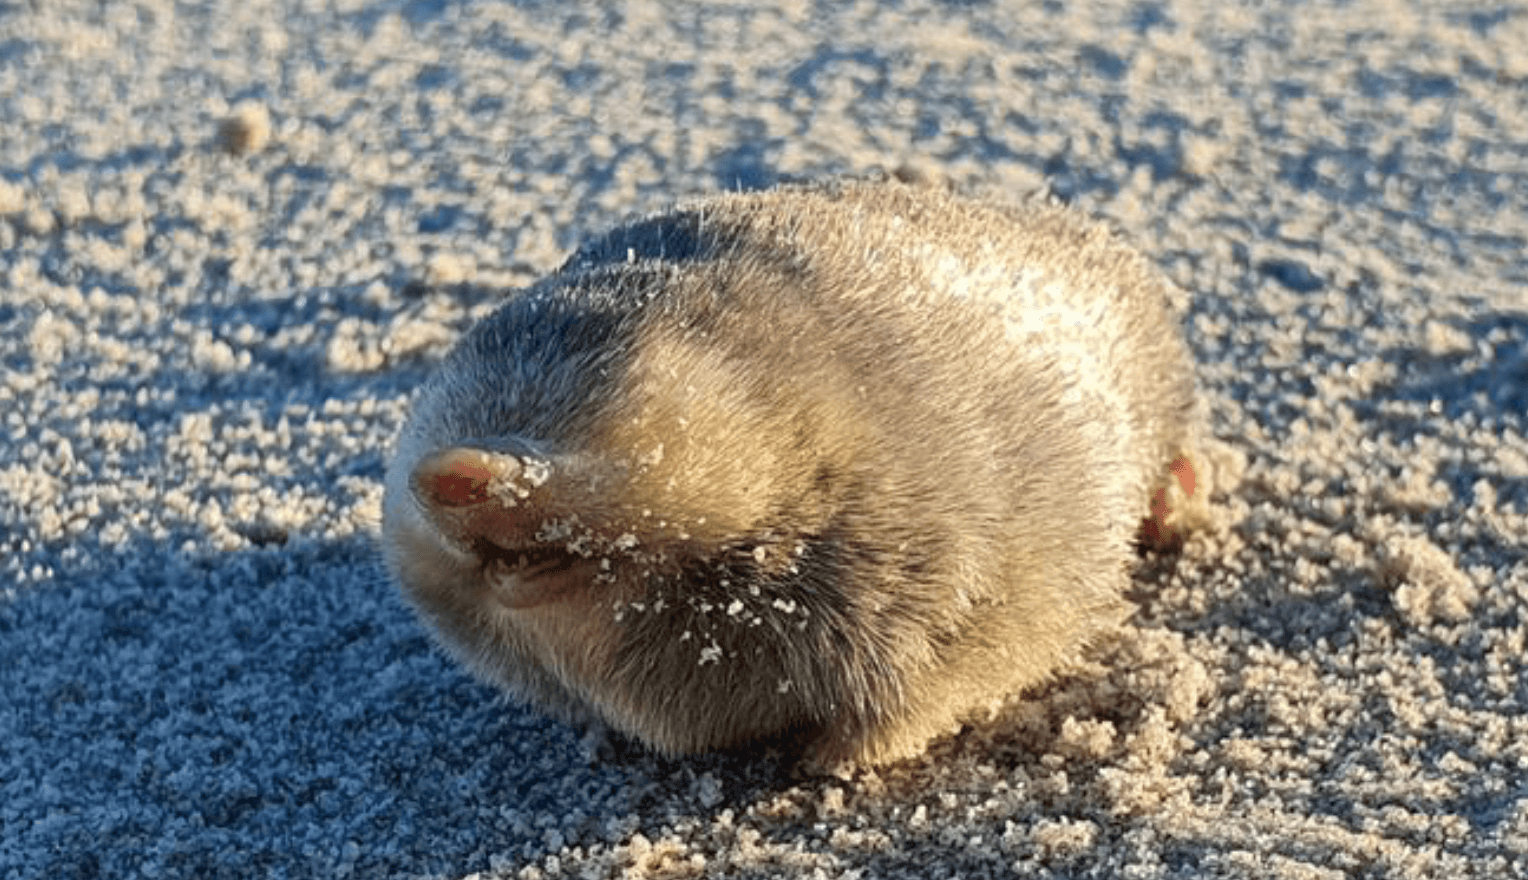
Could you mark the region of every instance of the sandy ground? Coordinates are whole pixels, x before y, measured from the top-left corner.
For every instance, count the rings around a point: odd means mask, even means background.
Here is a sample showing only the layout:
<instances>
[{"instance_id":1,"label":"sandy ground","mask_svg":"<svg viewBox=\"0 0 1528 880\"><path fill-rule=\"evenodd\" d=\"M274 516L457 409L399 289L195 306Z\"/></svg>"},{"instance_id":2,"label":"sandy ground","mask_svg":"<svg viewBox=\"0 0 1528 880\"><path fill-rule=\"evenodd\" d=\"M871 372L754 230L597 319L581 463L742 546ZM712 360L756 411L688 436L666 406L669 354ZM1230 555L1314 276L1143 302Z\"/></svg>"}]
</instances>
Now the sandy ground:
<instances>
[{"instance_id":1,"label":"sandy ground","mask_svg":"<svg viewBox=\"0 0 1528 880\"><path fill-rule=\"evenodd\" d=\"M0 877L1070 877L1528 877L1528 620L1528 10L1512 4L1370 2L1331 4L915 2L463 2L412 0L0 3ZM435 651L381 571L373 544L384 461L413 389L454 337L502 293L553 267L581 235L686 193L907 162L971 186L1017 192L1043 187L1113 221L1191 295L1186 322L1218 440L1208 454L1225 491L1181 555L1144 559L1130 597L1139 612L1082 666L909 763L843 780L791 780L767 759L659 760L630 747L593 759L578 733L501 702Z\"/></svg>"}]
</instances>

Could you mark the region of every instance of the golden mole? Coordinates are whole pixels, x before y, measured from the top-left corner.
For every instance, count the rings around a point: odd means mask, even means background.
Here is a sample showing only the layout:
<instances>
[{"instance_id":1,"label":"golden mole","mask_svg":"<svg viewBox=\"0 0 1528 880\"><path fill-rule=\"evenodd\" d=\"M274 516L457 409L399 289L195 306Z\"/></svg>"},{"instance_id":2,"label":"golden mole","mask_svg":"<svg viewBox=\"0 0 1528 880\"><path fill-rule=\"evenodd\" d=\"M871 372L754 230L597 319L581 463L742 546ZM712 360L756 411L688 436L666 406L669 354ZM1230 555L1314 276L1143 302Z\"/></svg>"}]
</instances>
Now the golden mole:
<instances>
[{"instance_id":1,"label":"golden mole","mask_svg":"<svg viewBox=\"0 0 1528 880\"><path fill-rule=\"evenodd\" d=\"M557 271L509 300L462 338L419 394L387 473L382 537L390 569L434 636L481 677L569 722L603 722L670 756L784 737L813 762L878 764L916 754L974 710L1038 682L1121 614L1134 537L1161 529L1163 490L1174 475L1192 492L1193 371L1162 277L1098 225L1046 200L1007 206L890 180L838 180L702 198L618 228L582 247Z\"/></svg>"}]
</instances>

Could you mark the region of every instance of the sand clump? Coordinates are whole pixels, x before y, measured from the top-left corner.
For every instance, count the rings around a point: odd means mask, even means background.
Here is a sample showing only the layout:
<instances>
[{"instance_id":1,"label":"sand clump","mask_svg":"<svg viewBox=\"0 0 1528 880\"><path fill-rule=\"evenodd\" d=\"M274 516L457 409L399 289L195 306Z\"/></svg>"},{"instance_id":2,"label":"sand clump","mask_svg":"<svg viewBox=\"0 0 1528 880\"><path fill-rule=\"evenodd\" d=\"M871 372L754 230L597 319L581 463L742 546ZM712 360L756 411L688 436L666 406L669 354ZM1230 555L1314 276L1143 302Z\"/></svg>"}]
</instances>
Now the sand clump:
<instances>
[{"instance_id":1,"label":"sand clump","mask_svg":"<svg viewBox=\"0 0 1528 880\"><path fill-rule=\"evenodd\" d=\"M230 113L217 125L216 142L223 151L233 156L246 156L263 150L271 140L272 128L269 113L264 104L253 101L244 101L235 106Z\"/></svg>"}]
</instances>

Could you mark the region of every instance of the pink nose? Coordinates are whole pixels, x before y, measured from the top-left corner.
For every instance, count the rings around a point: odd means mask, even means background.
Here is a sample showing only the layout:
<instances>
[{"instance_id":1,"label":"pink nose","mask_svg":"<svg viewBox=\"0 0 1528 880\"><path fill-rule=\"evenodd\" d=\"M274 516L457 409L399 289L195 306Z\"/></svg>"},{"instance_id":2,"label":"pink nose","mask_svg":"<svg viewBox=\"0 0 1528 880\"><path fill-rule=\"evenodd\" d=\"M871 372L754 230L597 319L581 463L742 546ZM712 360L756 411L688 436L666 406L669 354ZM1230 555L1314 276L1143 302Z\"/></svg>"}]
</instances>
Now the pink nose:
<instances>
[{"instance_id":1,"label":"pink nose","mask_svg":"<svg viewBox=\"0 0 1528 880\"><path fill-rule=\"evenodd\" d=\"M431 475L425 482L424 488L436 503L450 507L462 507L480 503L488 499L487 488L492 475L491 471L482 465L460 460L451 463L446 470Z\"/></svg>"}]
</instances>

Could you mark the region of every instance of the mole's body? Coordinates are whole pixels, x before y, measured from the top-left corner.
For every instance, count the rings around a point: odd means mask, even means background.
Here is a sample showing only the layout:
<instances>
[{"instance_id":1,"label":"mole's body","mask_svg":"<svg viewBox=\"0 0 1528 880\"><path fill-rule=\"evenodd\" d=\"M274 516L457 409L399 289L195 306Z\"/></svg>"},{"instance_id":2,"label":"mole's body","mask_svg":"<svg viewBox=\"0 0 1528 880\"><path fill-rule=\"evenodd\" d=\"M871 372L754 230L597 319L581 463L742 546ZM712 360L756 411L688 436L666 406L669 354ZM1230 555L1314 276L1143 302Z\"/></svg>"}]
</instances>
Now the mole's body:
<instances>
[{"instance_id":1,"label":"mole's body","mask_svg":"<svg viewBox=\"0 0 1528 880\"><path fill-rule=\"evenodd\" d=\"M882 762L914 753L972 709L1039 681L1118 613L1134 537L1188 432L1193 384L1189 360L1158 274L1092 223L1050 203L1008 208L898 183L837 182L702 199L613 231L580 249L561 270L513 298L463 338L419 396L387 476L383 536L390 567L434 634L481 676L568 720L601 720L671 755L790 735L820 761Z\"/></svg>"}]
</instances>

